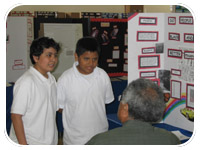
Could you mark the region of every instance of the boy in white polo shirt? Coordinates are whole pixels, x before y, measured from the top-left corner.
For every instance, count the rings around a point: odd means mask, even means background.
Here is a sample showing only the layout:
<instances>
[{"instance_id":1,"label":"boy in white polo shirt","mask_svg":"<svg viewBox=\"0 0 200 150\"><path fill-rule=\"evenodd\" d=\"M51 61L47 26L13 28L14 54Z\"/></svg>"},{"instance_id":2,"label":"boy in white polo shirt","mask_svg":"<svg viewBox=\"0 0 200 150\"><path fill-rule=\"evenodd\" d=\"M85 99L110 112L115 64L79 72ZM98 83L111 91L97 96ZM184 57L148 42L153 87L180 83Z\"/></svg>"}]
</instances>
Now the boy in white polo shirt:
<instances>
[{"instance_id":1,"label":"boy in white polo shirt","mask_svg":"<svg viewBox=\"0 0 200 150\"><path fill-rule=\"evenodd\" d=\"M65 71L61 76L58 81L58 98L59 108L63 109L63 122L64 132L63 143L68 145L75 144L85 144L90 138L99 133L104 132L108 130L108 125L105 108L105 104L110 103L114 100L113 93L109 77L105 71L97 66L98 61L100 52L100 48L98 43L96 39L91 37L85 37L78 40L76 47L75 58L76 62L74 63L73 67Z\"/></svg>"},{"instance_id":2,"label":"boy in white polo shirt","mask_svg":"<svg viewBox=\"0 0 200 150\"><path fill-rule=\"evenodd\" d=\"M52 39L46 37L42 37L33 41L30 48L30 58L32 62L33 66L22 75L16 82L14 88L14 96L13 103L11 109L12 127L11 125L10 137L14 142L25 145L28 144L34 145L33 144L41 145L46 144L57 144L57 131L55 119L58 108L57 99L57 87L55 78L51 75L50 71L54 69L56 65L58 60L57 56L60 49L60 45Z\"/></svg>"}]
</instances>

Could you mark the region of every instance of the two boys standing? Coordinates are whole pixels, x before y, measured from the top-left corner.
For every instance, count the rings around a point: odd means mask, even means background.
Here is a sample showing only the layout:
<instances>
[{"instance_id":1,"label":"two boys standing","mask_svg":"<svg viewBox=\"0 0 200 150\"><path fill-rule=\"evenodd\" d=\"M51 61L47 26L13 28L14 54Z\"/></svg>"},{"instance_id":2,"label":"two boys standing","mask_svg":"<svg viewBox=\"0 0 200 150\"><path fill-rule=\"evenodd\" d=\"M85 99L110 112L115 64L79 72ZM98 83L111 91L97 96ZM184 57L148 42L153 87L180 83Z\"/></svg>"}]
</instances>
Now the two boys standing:
<instances>
[{"instance_id":1,"label":"two boys standing","mask_svg":"<svg viewBox=\"0 0 200 150\"><path fill-rule=\"evenodd\" d=\"M100 48L96 39L89 37L84 37L77 42L75 56L76 61L73 66L62 74L57 83L55 79L50 73L56 65L58 60L57 56L60 49L59 44L52 39L44 37L39 39L34 40L30 49L30 56L33 66L20 77L17 81L14 88L14 98L11 110L11 115L13 123L10 133L10 138L17 143L22 144L35 144L39 145L48 144L57 144L56 112L59 108L63 115L63 119L64 133L63 142L68 145L75 144L103 144L120 145L125 144L158 145L162 144L165 145L180 144L179 139L173 134L166 130L157 128L152 126L150 122L156 122L160 120L164 111L165 105L162 89L150 80L142 78L131 82L123 92L118 111L118 118L123 123L122 127L108 131L108 125L105 108L105 104L111 103L114 99L110 80L106 72L97 66L100 53Z\"/></svg>"},{"instance_id":2,"label":"two boys standing","mask_svg":"<svg viewBox=\"0 0 200 150\"><path fill-rule=\"evenodd\" d=\"M105 109L105 104L112 102L114 98L111 85L110 80L105 71L97 67L100 52L100 48L96 39L89 37L84 37L77 42L75 56L76 61L73 66L73 67L67 70L62 74L57 83L55 79L50 73L55 67L58 60L57 56L60 49L60 45L52 39L45 37L34 40L30 49L30 56L33 66L20 77L17 81L14 88L14 97L11 112L12 124L10 134L10 138L14 141L20 144L35 144L39 145L46 144L57 144L57 132L55 119L57 109L63 109L64 144L84 144L92 137L97 134L108 130L108 124Z\"/></svg>"}]
</instances>

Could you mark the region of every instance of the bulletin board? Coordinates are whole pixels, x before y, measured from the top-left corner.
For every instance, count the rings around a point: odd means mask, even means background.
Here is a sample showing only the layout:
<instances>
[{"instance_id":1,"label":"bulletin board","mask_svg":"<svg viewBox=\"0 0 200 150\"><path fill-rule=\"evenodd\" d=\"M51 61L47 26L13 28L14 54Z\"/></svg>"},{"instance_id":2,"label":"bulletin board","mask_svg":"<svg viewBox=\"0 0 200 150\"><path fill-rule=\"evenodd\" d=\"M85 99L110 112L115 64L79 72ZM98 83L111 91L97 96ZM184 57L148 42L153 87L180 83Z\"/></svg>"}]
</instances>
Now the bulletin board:
<instances>
[{"instance_id":1,"label":"bulletin board","mask_svg":"<svg viewBox=\"0 0 200 150\"><path fill-rule=\"evenodd\" d=\"M147 78L151 80L160 86L168 97L165 101L166 102L166 106L163 119L163 122L189 131L193 131L194 125L194 31L193 18L190 13L169 13L171 14L163 13L135 13L129 17L128 26L128 34L129 32L128 41L128 46L129 50L128 57L129 62L128 71L129 72L128 79L129 84L133 80L140 78Z\"/></svg>"},{"instance_id":2,"label":"bulletin board","mask_svg":"<svg viewBox=\"0 0 200 150\"><path fill-rule=\"evenodd\" d=\"M108 74L108 75L112 77L119 76L127 76L128 62L128 40L127 23L127 19L102 19L92 18L90 24L90 35L98 39L99 42L101 47L101 54L99 60L99 67L103 68Z\"/></svg>"},{"instance_id":3,"label":"bulletin board","mask_svg":"<svg viewBox=\"0 0 200 150\"><path fill-rule=\"evenodd\" d=\"M36 18L35 21L35 29L36 29L35 33L35 37L45 36L50 37L54 39L59 43L61 47L61 51L59 55L59 60L57 66L52 73L55 77L55 78L59 78L62 73L66 70L72 67L74 62L74 56L76 44L79 39L88 34L87 29L89 28L85 25L88 25L87 19L72 19L44 18Z\"/></svg>"}]
</instances>

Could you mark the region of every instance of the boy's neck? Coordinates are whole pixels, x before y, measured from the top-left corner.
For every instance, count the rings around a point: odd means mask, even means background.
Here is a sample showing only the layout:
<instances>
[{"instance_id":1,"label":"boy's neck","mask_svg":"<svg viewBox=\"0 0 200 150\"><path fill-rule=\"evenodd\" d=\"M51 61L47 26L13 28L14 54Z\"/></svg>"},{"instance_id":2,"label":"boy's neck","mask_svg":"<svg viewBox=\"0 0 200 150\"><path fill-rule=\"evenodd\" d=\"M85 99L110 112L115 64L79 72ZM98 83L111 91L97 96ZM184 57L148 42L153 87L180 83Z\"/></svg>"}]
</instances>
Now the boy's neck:
<instances>
[{"instance_id":1,"label":"boy's neck","mask_svg":"<svg viewBox=\"0 0 200 150\"><path fill-rule=\"evenodd\" d=\"M39 72L46 78L48 79L48 75L47 72L43 72L36 66L38 65L34 65L34 68Z\"/></svg>"}]
</instances>

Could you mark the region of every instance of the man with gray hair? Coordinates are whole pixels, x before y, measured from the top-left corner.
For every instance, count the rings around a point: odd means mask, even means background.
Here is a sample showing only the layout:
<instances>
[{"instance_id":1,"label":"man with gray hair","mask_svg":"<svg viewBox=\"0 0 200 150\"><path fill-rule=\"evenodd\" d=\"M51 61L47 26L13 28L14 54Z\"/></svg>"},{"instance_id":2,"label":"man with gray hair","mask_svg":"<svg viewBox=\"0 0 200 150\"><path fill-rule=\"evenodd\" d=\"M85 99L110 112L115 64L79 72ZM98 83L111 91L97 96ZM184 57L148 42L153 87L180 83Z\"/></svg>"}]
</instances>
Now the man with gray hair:
<instances>
[{"instance_id":1,"label":"man with gray hair","mask_svg":"<svg viewBox=\"0 0 200 150\"><path fill-rule=\"evenodd\" d=\"M124 91L121 98L120 104L118 110L118 119L122 122L123 126L97 135L92 138L87 144L90 145L170 145L181 144L178 138L172 133L166 130L154 127L150 124L160 121L162 118L165 107L163 92L161 88L156 84L150 80L141 78L134 81L132 81Z\"/></svg>"}]
</instances>

